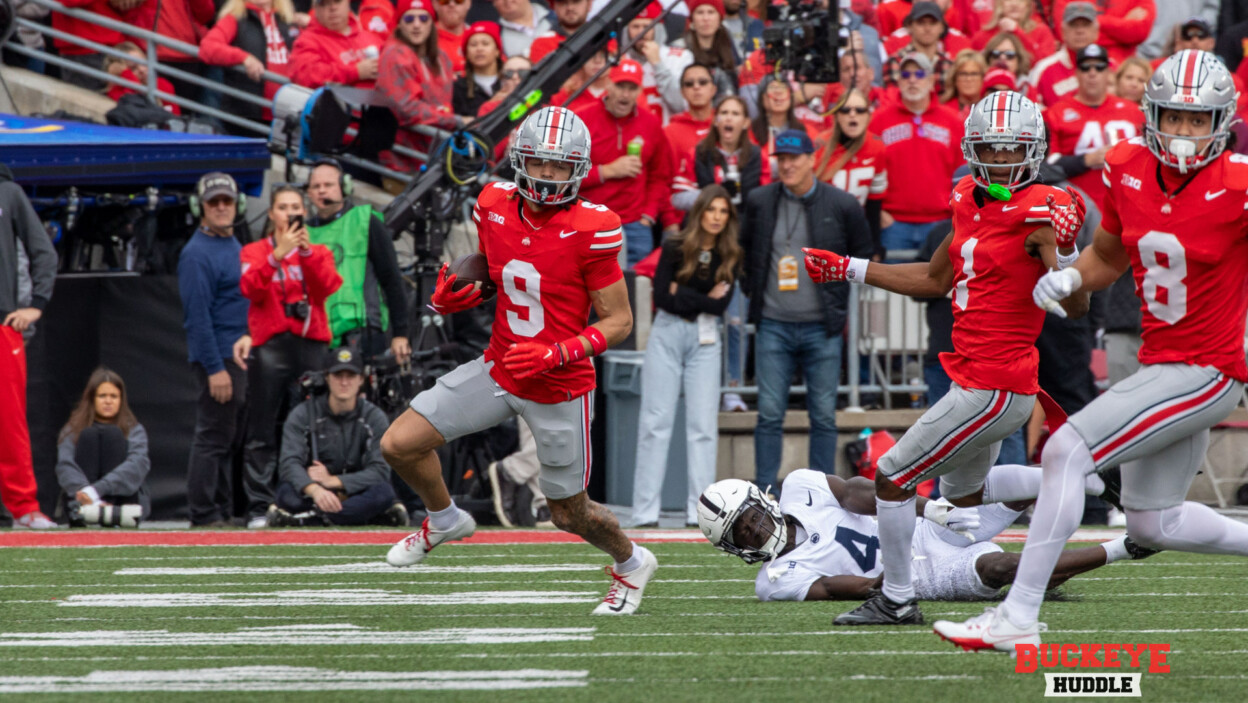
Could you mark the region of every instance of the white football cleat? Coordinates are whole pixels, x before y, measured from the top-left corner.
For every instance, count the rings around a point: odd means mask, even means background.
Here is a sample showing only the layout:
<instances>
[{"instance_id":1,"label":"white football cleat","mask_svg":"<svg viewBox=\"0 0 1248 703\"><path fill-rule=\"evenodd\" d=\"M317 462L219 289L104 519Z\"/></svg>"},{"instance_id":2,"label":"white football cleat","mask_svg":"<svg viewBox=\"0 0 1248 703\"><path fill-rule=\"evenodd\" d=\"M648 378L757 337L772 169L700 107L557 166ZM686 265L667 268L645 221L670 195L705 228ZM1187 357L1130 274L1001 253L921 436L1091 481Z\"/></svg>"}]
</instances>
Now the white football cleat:
<instances>
[{"instance_id":1,"label":"white football cleat","mask_svg":"<svg viewBox=\"0 0 1248 703\"><path fill-rule=\"evenodd\" d=\"M1018 627L1007 618L999 609L988 607L984 613L960 623L942 620L935 623L933 627L935 634L966 651L993 650L1015 654L1015 645L1022 644L1040 645L1040 633L1047 630L1047 625L1039 622L1034 623L1028 627Z\"/></svg>"},{"instance_id":2,"label":"white football cleat","mask_svg":"<svg viewBox=\"0 0 1248 703\"><path fill-rule=\"evenodd\" d=\"M464 539L475 533L476 524L472 515L460 509L458 522L451 530L443 532L434 530L430 527L428 517L423 521L420 531L409 535L395 544L388 552L386 560L391 566L404 567L420 563L428 552L440 543Z\"/></svg>"},{"instance_id":3,"label":"white football cleat","mask_svg":"<svg viewBox=\"0 0 1248 703\"><path fill-rule=\"evenodd\" d=\"M617 574L611 566L606 567L605 572L612 577L613 581L604 600L593 610L592 615L626 615L634 613L640 604L646 585L657 569L657 558L647 549L639 546L635 548L642 550L642 565L633 571L623 574Z\"/></svg>"},{"instance_id":4,"label":"white football cleat","mask_svg":"<svg viewBox=\"0 0 1248 703\"><path fill-rule=\"evenodd\" d=\"M41 530L54 529L58 528L58 524L50 519L40 511L37 510L26 514L14 520L15 527L37 530Z\"/></svg>"}]
</instances>

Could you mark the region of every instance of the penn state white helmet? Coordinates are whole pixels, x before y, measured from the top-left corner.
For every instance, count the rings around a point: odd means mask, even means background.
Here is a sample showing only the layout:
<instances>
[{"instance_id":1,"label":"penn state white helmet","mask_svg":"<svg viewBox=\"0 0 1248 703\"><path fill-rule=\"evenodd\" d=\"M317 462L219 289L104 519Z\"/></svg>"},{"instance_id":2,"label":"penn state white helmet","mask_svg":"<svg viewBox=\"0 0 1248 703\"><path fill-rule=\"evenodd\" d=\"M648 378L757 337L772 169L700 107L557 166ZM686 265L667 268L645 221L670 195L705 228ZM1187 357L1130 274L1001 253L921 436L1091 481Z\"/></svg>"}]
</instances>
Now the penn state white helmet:
<instances>
[{"instance_id":1,"label":"penn state white helmet","mask_svg":"<svg viewBox=\"0 0 1248 703\"><path fill-rule=\"evenodd\" d=\"M726 479L712 484L700 495L697 509L699 525L704 535L716 548L739 557L749 563L754 563L775 558L787 544L787 525L777 503L764 494L752 483L738 479ZM737 521L751 511L758 511L763 515L764 529L769 530L769 534L762 545L755 547L743 547L734 543L733 528Z\"/></svg>"}]
</instances>

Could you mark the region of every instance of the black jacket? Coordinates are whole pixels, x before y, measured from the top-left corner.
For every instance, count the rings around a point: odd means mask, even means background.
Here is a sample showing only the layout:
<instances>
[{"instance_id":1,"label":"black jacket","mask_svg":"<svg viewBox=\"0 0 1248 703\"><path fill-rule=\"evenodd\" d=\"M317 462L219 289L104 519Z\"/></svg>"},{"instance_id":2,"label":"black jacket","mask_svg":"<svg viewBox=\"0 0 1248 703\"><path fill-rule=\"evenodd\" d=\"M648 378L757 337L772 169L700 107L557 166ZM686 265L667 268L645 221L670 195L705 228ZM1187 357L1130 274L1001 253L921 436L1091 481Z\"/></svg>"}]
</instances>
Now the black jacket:
<instances>
[{"instance_id":1,"label":"black jacket","mask_svg":"<svg viewBox=\"0 0 1248 703\"><path fill-rule=\"evenodd\" d=\"M816 180L815 191L804 201L811 247L862 258L870 257L874 251L870 229L863 209L853 196L828 184ZM776 274L770 270L773 237L780 203L787 195L782 192L783 184L778 182L754 189L749 195L741 219L741 243L745 253L745 268L742 278L743 287L750 299L748 321L756 325L762 318L763 298L769 276ZM820 285L820 295L825 307L823 322L829 336L840 334L844 329L847 313L848 283L831 283ZM812 285L799 262L802 272L802 285Z\"/></svg>"},{"instance_id":2,"label":"black jacket","mask_svg":"<svg viewBox=\"0 0 1248 703\"><path fill-rule=\"evenodd\" d=\"M248 8L246 14L238 20L236 36L232 44L250 54L267 66L267 42L263 22L257 12ZM261 122L262 107L222 94L222 109L231 114ZM258 96L264 96L264 81L252 81L243 73L233 70L226 70L224 83L229 87ZM293 47L294 40L299 33L297 27L289 25L275 12L274 17L279 34L285 43L288 51Z\"/></svg>"},{"instance_id":3,"label":"black jacket","mask_svg":"<svg viewBox=\"0 0 1248 703\"><path fill-rule=\"evenodd\" d=\"M385 414L368 400L361 398L353 411L339 415L331 414L326 395L320 395L298 405L289 414L284 424L279 465L280 481L290 483L300 494L311 482L306 469L313 463L310 432L314 415L316 431L317 458L331 474L339 477L343 483L343 490L349 495L357 494L376 484L390 482L390 469L382 457L380 442L389 424Z\"/></svg>"}]
</instances>

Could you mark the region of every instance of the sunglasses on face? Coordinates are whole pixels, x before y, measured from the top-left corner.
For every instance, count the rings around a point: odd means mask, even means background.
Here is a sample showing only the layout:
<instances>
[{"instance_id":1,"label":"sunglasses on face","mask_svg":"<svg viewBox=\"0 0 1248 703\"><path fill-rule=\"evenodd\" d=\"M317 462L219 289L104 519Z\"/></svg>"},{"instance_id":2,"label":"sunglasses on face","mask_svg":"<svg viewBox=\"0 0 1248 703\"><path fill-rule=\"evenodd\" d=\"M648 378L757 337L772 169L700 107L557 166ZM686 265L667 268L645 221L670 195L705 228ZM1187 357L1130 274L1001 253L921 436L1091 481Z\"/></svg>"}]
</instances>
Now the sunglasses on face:
<instances>
[{"instance_id":1,"label":"sunglasses on face","mask_svg":"<svg viewBox=\"0 0 1248 703\"><path fill-rule=\"evenodd\" d=\"M1095 63L1093 64L1083 64L1078 66L1078 70L1082 72L1096 71L1097 72L1104 72L1108 70L1108 64L1100 63Z\"/></svg>"},{"instance_id":2,"label":"sunglasses on face","mask_svg":"<svg viewBox=\"0 0 1248 703\"><path fill-rule=\"evenodd\" d=\"M704 78L702 79L692 79L683 81L683 87L687 88L702 87L709 85L713 82L709 79Z\"/></svg>"},{"instance_id":3,"label":"sunglasses on face","mask_svg":"<svg viewBox=\"0 0 1248 703\"><path fill-rule=\"evenodd\" d=\"M418 21L422 24L428 24L433 18L428 14L407 14L402 17L402 22L405 24L410 24Z\"/></svg>"},{"instance_id":4,"label":"sunglasses on face","mask_svg":"<svg viewBox=\"0 0 1248 703\"><path fill-rule=\"evenodd\" d=\"M1194 29L1182 33L1182 39L1189 41L1200 39L1207 39L1210 35L1202 30L1198 29Z\"/></svg>"},{"instance_id":5,"label":"sunglasses on face","mask_svg":"<svg viewBox=\"0 0 1248 703\"><path fill-rule=\"evenodd\" d=\"M1018 53L1016 51L1008 50L995 50L989 53L989 57L991 60L1004 59L1014 59L1018 57Z\"/></svg>"},{"instance_id":6,"label":"sunglasses on face","mask_svg":"<svg viewBox=\"0 0 1248 703\"><path fill-rule=\"evenodd\" d=\"M920 69L910 71L901 71L900 75L904 79L910 79L923 80L928 76L927 71Z\"/></svg>"},{"instance_id":7,"label":"sunglasses on face","mask_svg":"<svg viewBox=\"0 0 1248 703\"><path fill-rule=\"evenodd\" d=\"M869 108L865 107L859 107L848 106L837 109L837 114L842 115L864 115L869 112Z\"/></svg>"},{"instance_id":8,"label":"sunglasses on face","mask_svg":"<svg viewBox=\"0 0 1248 703\"><path fill-rule=\"evenodd\" d=\"M517 78L522 80L528 77L530 73L530 71L526 69L514 69L510 70L504 70L501 75L502 75L503 79L515 79Z\"/></svg>"},{"instance_id":9,"label":"sunglasses on face","mask_svg":"<svg viewBox=\"0 0 1248 703\"><path fill-rule=\"evenodd\" d=\"M454 3L454 4L459 5L463 4L469 0L435 0L436 4L444 6Z\"/></svg>"}]
</instances>

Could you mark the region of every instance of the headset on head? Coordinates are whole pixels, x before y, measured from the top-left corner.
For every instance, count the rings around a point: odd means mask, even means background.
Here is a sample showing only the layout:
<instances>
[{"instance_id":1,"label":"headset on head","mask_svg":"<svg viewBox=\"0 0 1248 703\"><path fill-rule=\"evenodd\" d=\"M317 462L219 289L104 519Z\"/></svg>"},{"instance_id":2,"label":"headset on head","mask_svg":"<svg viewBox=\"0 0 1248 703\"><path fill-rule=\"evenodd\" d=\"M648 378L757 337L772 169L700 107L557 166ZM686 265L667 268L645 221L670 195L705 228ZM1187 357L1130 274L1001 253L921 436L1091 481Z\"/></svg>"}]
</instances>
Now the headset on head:
<instances>
[{"instance_id":1,"label":"headset on head","mask_svg":"<svg viewBox=\"0 0 1248 703\"><path fill-rule=\"evenodd\" d=\"M188 199L188 207L192 216L197 219L203 217L203 209L202 194L204 186L204 180L202 177L196 185L195 191ZM238 194L236 203L237 211L237 216L242 216L246 213L247 199L245 193L241 192L235 182L235 190Z\"/></svg>"},{"instance_id":2,"label":"headset on head","mask_svg":"<svg viewBox=\"0 0 1248 703\"><path fill-rule=\"evenodd\" d=\"M353 193L354 189L354 182L352 176L347 173L342 165L338 160L328 157L324 157L319 159L312 164L311 170L321 166L328 166L334 168L339 174L339 181L340 189L344 198L350 197Z\"/></svg>"}]
</instances>

